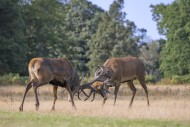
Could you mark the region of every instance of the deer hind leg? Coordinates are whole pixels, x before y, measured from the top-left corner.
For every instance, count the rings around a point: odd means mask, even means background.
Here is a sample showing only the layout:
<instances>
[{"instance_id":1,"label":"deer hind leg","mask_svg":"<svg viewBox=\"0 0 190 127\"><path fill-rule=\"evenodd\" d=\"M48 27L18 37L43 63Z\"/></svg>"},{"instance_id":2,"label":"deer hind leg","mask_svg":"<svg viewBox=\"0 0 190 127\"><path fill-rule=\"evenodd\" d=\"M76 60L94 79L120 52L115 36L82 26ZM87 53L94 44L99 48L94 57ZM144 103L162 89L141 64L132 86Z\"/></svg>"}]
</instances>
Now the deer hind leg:
<instances>
[{"instance_id":1,"label":"deer hind leg","mask_svg":"<svg viewBox=\"0 0 190 127\"><path fill-rule=\"evenodd\" d=\"M55 103L57 99L57 92L58 86L54 86L53 84L53 89L54 99L53 103L52 110L55 110Z\"/></svg>"},{"instance_id":2,"label":"deer hind leg","mask_svg":"<svg viewBox=\"0 0 190 127\"><path fill-rule=\"evenodd\" d=\"M147 102L148 107L149 106L149 102L148 91L145 81L145 79L144 78L140 78L139 81L144 90L146 94Z\"/></svg>"},{"instance_id":3,"label":"deer hind leg","mask_svg":"<svg viewBox=\"0 0 190 127\"><path fill-rule=\"evenodd\" d=\"M19 108L19 111L23 111L23 107L26 95L31 87L32 87L32 83L34 82L29 82L26 87L25 91L22 102Z\"/></svg>"},{"instance_id":4,"label":"deer hind leg","mask_svg":"<svg viewBox=\"0 0 190 127\"><path fill-rule=\"evenodd\" d=\"M127 83L129 87L133 93L129 106L130 107L131 107L134 99L134 97L136 93L136 89L133 83L133 80L128 81Z\"/></svg>"},{"instance_id":5,"label":"deer hind leg","mask_svg":"<svg viewBox=\"0 0 190 127\"><path fill-rule=\"evenodd\" d=\"M35 96L36 102L35 106L36 104L36 112L39 108L39 101L37 92L37 88L46 84L50 82L49 81L45 81L41 80L42 81L39 81L35 83L33 83L33 89Z\"/></svg>"}]
</instances>

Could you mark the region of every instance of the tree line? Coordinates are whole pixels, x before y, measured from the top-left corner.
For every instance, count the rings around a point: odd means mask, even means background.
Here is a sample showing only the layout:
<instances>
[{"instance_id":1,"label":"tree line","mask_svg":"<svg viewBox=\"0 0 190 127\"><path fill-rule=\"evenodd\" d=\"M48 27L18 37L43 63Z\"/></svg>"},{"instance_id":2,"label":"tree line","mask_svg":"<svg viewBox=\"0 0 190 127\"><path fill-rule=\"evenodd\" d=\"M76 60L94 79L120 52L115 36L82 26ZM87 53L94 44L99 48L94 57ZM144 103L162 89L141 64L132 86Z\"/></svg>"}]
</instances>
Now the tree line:
<instances>
[{"instance_id":1,"label":"tree line","mask_svg":"<svg viewBox=\"0 0 190 127\"><path fill-rule=\"evenodd\" d=\"M87 0L0 0L0 73L1 75L9 73L18 73L21 75L27 75L27 65L29 60L34 57L57 57L55 58L65 57L69 59L80 74L92 72L95 70L97 65L102 65L108 58L115 57L121 57L130 55L138 57L144 61L147 69L147 74L154 75L158 78L163 76L167 77L171 77L174 75L182 76L189 75L190 68L189 49L190 51L189 32L189 13L190 2L186 2L185 0L177 0L168 5L160 4L151 6L153 15L153 19L157 24L159 32L167 37L166 39L152 40L146 35L146 29L137 27L134 22L130 21L126 17L127 14L123 11L124 5L124 0L114 0L107 11L90 2Z\"/></svg>"}]
</instances>

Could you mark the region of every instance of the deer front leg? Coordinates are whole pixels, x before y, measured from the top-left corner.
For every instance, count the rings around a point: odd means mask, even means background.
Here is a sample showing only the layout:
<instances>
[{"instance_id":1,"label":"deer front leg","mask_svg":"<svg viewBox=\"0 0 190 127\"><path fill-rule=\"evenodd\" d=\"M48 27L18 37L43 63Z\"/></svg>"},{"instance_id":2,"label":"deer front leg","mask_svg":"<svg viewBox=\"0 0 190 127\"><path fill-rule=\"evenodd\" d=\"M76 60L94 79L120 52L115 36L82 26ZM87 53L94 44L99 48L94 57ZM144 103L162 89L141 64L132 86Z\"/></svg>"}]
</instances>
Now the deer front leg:
<instances>
[{"instance_id":1,"label":"deer front leg","mask_svg":"<svg viewBox=\"0 0 190 127\"><path fill-rule=\"evenodd\" d=\"M76 108L75 104L73 100L73 96L70 86L70 82L68 82L66 86L67 89L70 97L73 109L77 110L76 109Z\"/></svg>"},{"instance_id":2,"label":"deer front leg","mask_svg":"<svg viewBox=\"0 0 190 127\"><path fill-rule=\"evenodd\" d=\"M118 93L120 86L121 83L120 82L116 82L115 85L114 98L114 107L116 102L116 101Z\"/></svg>"},{"instance_id":3,"label":"deer front leg","mask_svg":"<svg viewBox=\"0 0 190 127\"><path fill-rule=\"evenodd\" d=\"M57 92L58 86L53 86L53 90L54 98L52 109L53 110L55 110L55 103L57 99Z\"/></svg>"}]
</instances>

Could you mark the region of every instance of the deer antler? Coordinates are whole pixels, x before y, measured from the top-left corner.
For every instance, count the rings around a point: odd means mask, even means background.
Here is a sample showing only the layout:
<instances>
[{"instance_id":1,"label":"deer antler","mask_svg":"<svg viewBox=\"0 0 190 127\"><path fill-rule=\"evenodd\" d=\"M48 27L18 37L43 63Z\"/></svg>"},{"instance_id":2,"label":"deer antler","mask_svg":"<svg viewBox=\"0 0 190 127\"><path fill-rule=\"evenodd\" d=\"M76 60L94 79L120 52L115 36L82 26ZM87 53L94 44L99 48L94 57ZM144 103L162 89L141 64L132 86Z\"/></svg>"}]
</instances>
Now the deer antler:
<instances>
[{"instance_id":1,"label":"deer antler","mask_svg":"<svg viewBox=\"0 0 190 127\"><path fill-rule=\"evenodd\" d=\"M93 99L91 100L92 102L95 98L95 94L98 93L105 99L107 99L106 95L108 94L106 93L110 93L106 88L106 86L105 85L111 80L107 78L104 82L93 82L92 86L90 87L92 87L97 91L94 92L95 91L90 91L89 95L87 95L87 97L84 101L88 100L92 94L93 93Z\"/></svg>"},{"instance_id":2,"label":"deer antler","mask_svg":"<svg viewBox=\"0 0 190 127\"><path fill-rule=\"evenodd\" d=\"M97 93L97 90L90 85L94 82L89 82L91 83L87 83L80 86L78 94L78 98L80 99L80 95L79 95L81 92L84 93L85 97L86 95L88 99L90 96L88 96L92 94L87 95L84 91L84 89L90 89L91 92Z\"/></svg>"}]
</instances>

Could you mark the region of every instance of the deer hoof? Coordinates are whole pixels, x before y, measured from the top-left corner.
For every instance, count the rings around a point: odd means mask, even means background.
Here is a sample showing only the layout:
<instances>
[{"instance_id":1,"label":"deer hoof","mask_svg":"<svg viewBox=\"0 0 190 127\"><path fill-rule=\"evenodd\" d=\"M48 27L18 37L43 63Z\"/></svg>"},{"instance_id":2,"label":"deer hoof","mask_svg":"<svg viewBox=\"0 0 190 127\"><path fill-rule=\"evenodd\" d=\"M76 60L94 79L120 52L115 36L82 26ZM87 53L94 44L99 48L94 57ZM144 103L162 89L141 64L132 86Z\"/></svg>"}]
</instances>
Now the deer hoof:
<instances>
[{"instance_id":1,"label":"deer hoof","mask_svg":"<svg viewBox=\"0 0 190 127\"><path fill-rule=\"evenodd\" d=\"M23 112L23 108L21 107L19 107L19 111L22 112Z\"/></svg>"},{"instance_id":2,"label":"deer hoof","mask_svg":"<svg viewBox=\"0 0 190 127\"><path fill-rule=\"evenodd\" d=\"M55 107L52 107L52 111L55 111Z\"/></svg>"},{"instance_id":3,"label":"deer hoof","mask_svg":"<svg viewBox=\"0 0 190 127\"><path fill-rule=\"evenodd\" d=\"M36 105L36 111L38 111L39 107L39 105Z\"/></svg>"}]
</instances>

